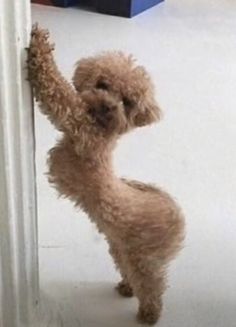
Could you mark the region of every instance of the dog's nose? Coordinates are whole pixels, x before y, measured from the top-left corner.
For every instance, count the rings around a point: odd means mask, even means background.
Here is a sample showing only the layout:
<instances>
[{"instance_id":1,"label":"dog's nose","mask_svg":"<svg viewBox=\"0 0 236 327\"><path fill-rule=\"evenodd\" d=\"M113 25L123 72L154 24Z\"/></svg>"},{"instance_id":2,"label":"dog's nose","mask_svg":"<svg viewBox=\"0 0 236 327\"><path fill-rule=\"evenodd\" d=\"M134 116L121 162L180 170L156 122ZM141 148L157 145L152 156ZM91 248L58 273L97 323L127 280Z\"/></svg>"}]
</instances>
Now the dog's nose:
<instances>
[{"instance_id":1,"label":"dog's nose","mask_svg":"<svg viewBox=\"0 0 236 327\"><path fill-rule=\"evenodd\" d=\"M100 107L100 114L105 115L110 111L110 108L108 106L104 105Z\"/></svg>"}]
</instances>

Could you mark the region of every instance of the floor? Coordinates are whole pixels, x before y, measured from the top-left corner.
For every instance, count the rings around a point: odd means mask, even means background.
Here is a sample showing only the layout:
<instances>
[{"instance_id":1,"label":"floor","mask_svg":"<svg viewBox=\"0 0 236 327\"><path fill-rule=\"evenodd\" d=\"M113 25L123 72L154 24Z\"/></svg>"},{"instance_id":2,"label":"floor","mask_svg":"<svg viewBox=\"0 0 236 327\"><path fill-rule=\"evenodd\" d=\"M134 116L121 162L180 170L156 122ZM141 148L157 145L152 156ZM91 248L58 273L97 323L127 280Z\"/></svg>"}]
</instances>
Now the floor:
<instances>
[{"instance_id":1,"label":"floor","mask_svg":"<svg viewBox=\"0 0 236 327\"><path fill-rule=\"evenodd\" d=\"M164 117L161 123L155 126L142 129L122 139L115 154L117 174L158 184L175 196L183 208L187 221L187 235L185 247L180 257L171 265L169 287L165 299L165 308L158 326L163 327L234 327L236 319L236 203L235 199L236 191L236 95L236 22L235 17L236 5L228 0L203 1L189 0L168 0L131 20L103 15L77 8L63 9L33 5L33 20L48 28L56 45L56 59L65 76L71 78L74 63L80 58L106 49L118 49L133 53L150 72L157 87L157 98L164 112ZM58 326L76 327L128 327L136 326L134 315L137 304L135 300L122 300L113 290L114 283L119 279L107 252L107 247L103 238L90 223L83 212L75 209L67 200L58 199L54 190L49 187L46 176L46 153L58 138L58 134L43 116L36 111L37 168L39 219L40 271L42 291L59 307Z\"/></svg>"}]
</instances>

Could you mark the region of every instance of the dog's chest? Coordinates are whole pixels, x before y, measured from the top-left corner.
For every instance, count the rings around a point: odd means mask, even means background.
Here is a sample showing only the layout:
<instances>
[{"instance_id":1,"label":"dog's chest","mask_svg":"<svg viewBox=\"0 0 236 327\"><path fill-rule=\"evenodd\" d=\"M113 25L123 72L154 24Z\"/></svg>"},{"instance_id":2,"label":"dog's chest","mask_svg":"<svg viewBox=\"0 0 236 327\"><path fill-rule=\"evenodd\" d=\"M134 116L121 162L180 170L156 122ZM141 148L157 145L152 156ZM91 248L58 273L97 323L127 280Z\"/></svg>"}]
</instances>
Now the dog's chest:
<instances>
[{"instance_id":1,"label":"dog's chest","mask_svg":"<svg viewBox=\"0 0 236 327\"><path fill-rule=\"evenodd\" d=\"M116 204L117 201L115 189L112 184L108 182L106 183L101 171L97 171L94 167L89 165L85 166L80 161L74 152L70 148L60 145L52 149L49 153L49 158L48 162L49 168L49 180L56 188L60 194L69 198L78 205L82 207L91 217L94 217L103 215L107 216L113 214L113 212L117 211Z\"/></svg>"}]
</instances>

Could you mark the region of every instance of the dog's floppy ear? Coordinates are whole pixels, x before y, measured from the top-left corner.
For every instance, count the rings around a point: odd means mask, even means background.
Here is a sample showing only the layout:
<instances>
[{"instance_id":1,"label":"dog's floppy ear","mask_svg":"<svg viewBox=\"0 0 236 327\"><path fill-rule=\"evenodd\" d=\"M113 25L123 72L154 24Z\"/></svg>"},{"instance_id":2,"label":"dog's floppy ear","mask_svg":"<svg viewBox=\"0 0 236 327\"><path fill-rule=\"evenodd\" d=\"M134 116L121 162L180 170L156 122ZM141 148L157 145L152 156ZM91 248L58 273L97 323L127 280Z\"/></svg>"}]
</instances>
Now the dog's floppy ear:
<instances>
[{"instance_id":1,"label":"dog's floppy ear","mask_svg":"<svg viewBox=\"0 0 236 327\"><path fill-rule=\"evenodd\" d=\"M160 120L162 115L161 110L157 104L154 101L149 103L144 104L140 110L136 115L134 121L136 126L140 127L156 122Z\"/></svg>"},{"instance_id":2,"label":"dog's floppy ear","mask_svg":"<svg viewBox=\"0 0 236 327\"><path fill-rule=\"evenodd\" d=\"M74 86L76 90L80 92L83 88L84 85L90 77L93 74L94 70L95 61L93 57L88 57L90 58L86 58L79 60L76 64L76 66L72 80Z\"/></svg>"}]
</instances>

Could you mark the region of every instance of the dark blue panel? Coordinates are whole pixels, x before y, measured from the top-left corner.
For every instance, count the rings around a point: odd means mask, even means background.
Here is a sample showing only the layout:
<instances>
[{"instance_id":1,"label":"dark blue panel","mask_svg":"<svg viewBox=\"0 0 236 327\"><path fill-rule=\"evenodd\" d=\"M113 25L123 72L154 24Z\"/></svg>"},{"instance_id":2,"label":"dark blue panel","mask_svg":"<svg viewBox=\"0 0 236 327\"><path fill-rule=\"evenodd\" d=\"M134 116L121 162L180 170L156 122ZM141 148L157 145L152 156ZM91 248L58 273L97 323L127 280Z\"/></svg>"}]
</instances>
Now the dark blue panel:
<instances>
[{"instance_id":1,"label":"dark blue panel","mask_svg":"<svg viewBox=\"0 0 236 327\"><path fill-rule=\"evenodd\" d=\"M156 5L159 3L165 1L163 0L131 0L131 17L138 14L138 13L142 12L147 9Z\"/></svg>"},{"instance_id":2,"label":"dark blue panel","mask_svg":"<svg viewBox=\"0 0 236 327\"><path fill-rule=\"evenodd\" d=\"M126 17L130 17L131 7L131 2L132 0L108 0L96 0L96 9L100 12L105 14L121 16Z\"/></svg>"},{"instance_id":3,"label":"dark blue panel","mask_svg":"<svg viewBox=\"0 0 236 327\"><path fill-rule=\"evenodd\" d=\"M97 10L102 13L121 16L126 17L131 17L165 0L111 0L95 0Z\"/></svg>"},{"instance_id":4,"label":"dark blue panel","mask_svg":"<svg viewBox=\"0 0 236 327\"><path fill-rule=\"evenodd\" d=\"M69 6L78 4L78 0L52 0L53 5L61 7L67 7Z\"/></svg>"},{"instance_id":5,"label":"dark blue panel","mask_svg":"<svg viewBox=\"0 0 236 327\"><path fill-rule=\"evenodd\" d=\"M115 15L126 17L131 17L165 0L51 0L54 6L66 7L79 4L84 5L88 5L95 6L98 11L106 14Z\"/></svg>"}]
</instances>

